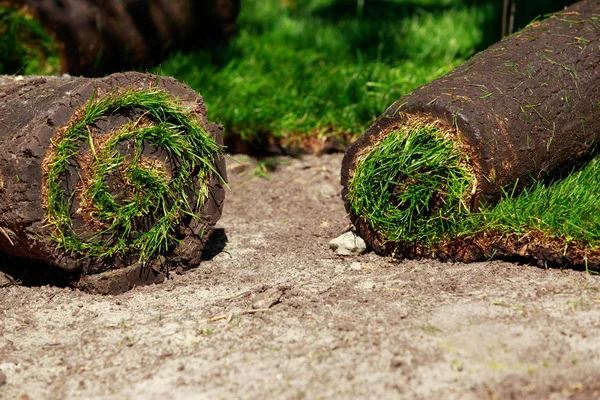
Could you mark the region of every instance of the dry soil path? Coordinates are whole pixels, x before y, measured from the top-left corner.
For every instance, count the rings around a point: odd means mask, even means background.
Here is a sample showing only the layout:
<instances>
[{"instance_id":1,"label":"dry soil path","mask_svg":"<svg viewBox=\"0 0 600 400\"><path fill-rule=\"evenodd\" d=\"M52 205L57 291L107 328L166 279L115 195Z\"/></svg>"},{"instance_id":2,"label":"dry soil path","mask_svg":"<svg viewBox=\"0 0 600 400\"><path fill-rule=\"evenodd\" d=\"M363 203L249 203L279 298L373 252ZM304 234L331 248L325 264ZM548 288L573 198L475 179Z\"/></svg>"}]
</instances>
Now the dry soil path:
<instances>
[{"instance_id":1,"label":"dry soil path","mask_svg":"<svg viewBox=\"0 0 600 400\"><path fill-rule=\"evenodd\" d=\"M0 399L68 399L363 398L519 398L599 398L600 392L600 278L582 271L547 269L496 261L472 264L444 264L429 260L397 262L371 254L354 257L338 257L328 247L329 240L344 232L348 223L339 193L340 154L318 157L276 159L277 169L265 173L264 165L245 157L229 162L230 187L211 258L193 270L171 274L171 279L160 285L141 287L119 296L90 295L76 290L51 287L31 288L14 286L0 289L0 369L7 379L0 389Z\"/></svg>"}]
</instances>

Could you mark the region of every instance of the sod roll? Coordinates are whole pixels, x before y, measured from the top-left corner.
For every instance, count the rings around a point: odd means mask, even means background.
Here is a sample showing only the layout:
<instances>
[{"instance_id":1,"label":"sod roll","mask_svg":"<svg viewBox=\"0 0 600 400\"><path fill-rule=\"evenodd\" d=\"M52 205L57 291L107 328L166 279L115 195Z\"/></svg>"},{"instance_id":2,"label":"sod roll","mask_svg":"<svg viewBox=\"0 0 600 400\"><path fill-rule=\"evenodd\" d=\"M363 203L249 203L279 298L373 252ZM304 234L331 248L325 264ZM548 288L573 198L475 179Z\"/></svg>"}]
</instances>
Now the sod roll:
<instances>
[{"instance_id":1,"label":"sod roll","mask_svg":"<svg viewBox=\"0 0 600 400\"><path fill-rule=\"evenodd\" d=\"M516 255L561 261L560 253L575 242L533 229L528 240L486 227L486 213L499 199L516 194L534 182L549 181L590 157L600 140L600 0L588 0L579 2L544 20L534 22L519 32L488 48L448 74L419 88L395 102L346 152L342 168L343 197L351 219L359 232L377 253L410 256L431 255L462 260L471 260L498 255ZM588 260L581 251L568 262Z\"/></svg>"},{"instance_id":2,"label":"sod roll","mask_svg":"<svg viewBox=\"0 0 600 400\"><path fill-rule=\"evenodd\" d=\"M232 33L239 8L239 0L67 0L63 1L47 0L0 0L0 55L3 47L12 58L2 73L9 74L21 72L39 64L45 69L58 66L58 72L67 72L72 75L99 76L136 67L156 65L169 51L193 48L224 39ZM38 74L48 71L36 70Z\"/></svg>"},{"instance_id":3,"label":"sod roll","mask_svg":"<svg viewBox=\"0 0 600 400\"><path fill-rule=\"evenodd\" d=\"M65 270L91 274L140 263L162 269L170 265L186 267L199 263L202 249L221 214L224 197L225 167L222 155L222 127L208 122L205 105L200 95L172 78L130 72L110 75L104 78L47 77L0 77L0 190L0 250L13 255L50 263Z\"/></svg>"}]
</instances>

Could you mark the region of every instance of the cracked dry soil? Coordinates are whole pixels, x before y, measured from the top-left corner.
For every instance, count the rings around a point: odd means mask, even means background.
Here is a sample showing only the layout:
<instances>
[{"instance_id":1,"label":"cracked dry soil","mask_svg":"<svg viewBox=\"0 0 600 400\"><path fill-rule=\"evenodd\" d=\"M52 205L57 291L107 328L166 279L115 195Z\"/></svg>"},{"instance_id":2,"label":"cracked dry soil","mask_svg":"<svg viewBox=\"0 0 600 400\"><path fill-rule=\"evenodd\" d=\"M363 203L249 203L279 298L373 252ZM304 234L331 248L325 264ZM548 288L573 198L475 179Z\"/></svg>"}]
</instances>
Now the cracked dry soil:
<instances>
[{"instance_id":1,"label":"cracked dry soil","mask_svg":"<svg viewBox=\"0 0 600 400\"><path fill-rule=\"evenodd\" d=\"M338 257L328 248L328 241L345 231L349 224L339 193L340 154L319 157L279 158L277 169L265 175L255 159L237 156L228 162L231 189L207 260L193 270L176 272L163 284L136 288L119 296L92 295L68 288L11 286L0 289L0 370L6 382L0 386L1 399L78 399L351 398L421 398L426 399L477 398L596 398L600 396L600 278L582 271L541 268L498 261L468 264L439 262L428 260L398 262L369 253L356 257Z\"/></svg>"}]
</instances>

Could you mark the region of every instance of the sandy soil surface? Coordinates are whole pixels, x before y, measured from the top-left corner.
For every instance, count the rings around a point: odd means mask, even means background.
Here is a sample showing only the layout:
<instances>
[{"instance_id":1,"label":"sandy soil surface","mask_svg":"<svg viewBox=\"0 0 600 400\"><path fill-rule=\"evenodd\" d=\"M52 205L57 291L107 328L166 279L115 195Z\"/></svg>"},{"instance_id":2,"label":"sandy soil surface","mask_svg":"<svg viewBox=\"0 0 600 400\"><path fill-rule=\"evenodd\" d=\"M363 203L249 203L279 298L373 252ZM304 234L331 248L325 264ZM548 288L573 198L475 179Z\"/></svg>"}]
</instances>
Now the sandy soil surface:
<instances>
[{"instance_id":1,"label":"sandy soil surface","mask_svg":"<svg viewBox=\"0 0 600 400\"><path fill-rule=\"evenodd\" d=\"M0 289L0 384L0 399L70 399L363 398L501 398L600 398L600 277L581 271L540 268L497 261L471 264L440 263L428 260L398 262L369 253L356 257L335 256L327 242L349 228L339 193L340 154L299 159L283 158L264 164L243 156L229 161L230 191L212 248L199 268L175 273L163 284L136 288L120 296L92 295L70 288L13 286ZM275 172L262 168L276 162Z\"/></svg>"}]
</instances>

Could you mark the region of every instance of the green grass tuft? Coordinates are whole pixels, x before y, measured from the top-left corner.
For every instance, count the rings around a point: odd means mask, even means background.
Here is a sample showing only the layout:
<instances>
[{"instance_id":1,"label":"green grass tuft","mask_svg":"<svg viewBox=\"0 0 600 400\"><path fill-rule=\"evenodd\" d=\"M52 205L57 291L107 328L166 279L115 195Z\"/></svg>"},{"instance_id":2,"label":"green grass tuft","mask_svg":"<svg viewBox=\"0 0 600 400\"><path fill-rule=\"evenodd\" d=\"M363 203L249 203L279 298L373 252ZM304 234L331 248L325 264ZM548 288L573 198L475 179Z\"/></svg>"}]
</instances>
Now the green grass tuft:
<instances>
[{"instance_id":1,"label":"green grass tuft","mask_svg":"<svg viewBox=\"0 0 600 400\"><path fill-rule=\"evenodd\" d=\"M117 91L96 99L92 97L86 106L76 113L74 118L63 132L59 133L45 159L47 194L46 220L52 228L52 236L60 250L75 258L95 257L102 258L138 254L140 262L144 262L170 249L178 240L175 236L175 227L186 217L197 218L195 212L208 194L208 180L215 171L213 161L222 151L220 147L191 113L182 107L169 93L156 89L140 90ZM113 113L132 109L144 113L144 121L130 122L116 131L109 132L99 138L93 134L94 122ZM80 211L97 230L92 238L83 241L72 231L71 206L74 195L79 197ZM77 159L82 160L80 150L86 142L91 147L83 159L83 170L79 171L81 187L73 193L66 193L63 187L69 168ZM155 159L145 158L142 153L144 146L153 146L166 152L171 163L176 164L170 177L167 164ZM111 175L117 175L126 186L118 191L128 193L128 197L119 201L113 196L106 180ZM133 154L120 156L118 146L126 141L134 147ZM190 204L191 197L198 202Z\"/></svg>"},{"instance_id":2,"label":"green grass tuft","mask_svg":"<svg viewBox=\"0 0 600 400\"><path fill-rule=\"evenodd\" d=\"M412 243L419 242L433 243L442 239L455 228L470 211L470 200L476 180L469 166L469 158L453 145L452 141L447 139L444 131L435 125L417 122L391 132L367 154L357 162L354 175L349 185L349 202L354 213L363 216L369 224L387 240Z\"/></svg>"},{"instance_id":3,"label":"green grass tuft","mask_svg":"<svg viewBox=\"0 0 600 400\"><path fill-rule=\"evenodd\" d=\"M517 196L512 196L510 192L506 191L503 199L494 207L489 207L476 216L472 224L466 225L465 232L483 230L495 230L508 234L523 235L531 231L539 231L552 238L564 238L567 242L576 241L584 244L588 247L600 248L600 178L600 156L596 156L580 170L575 171L564 179L546 183L541 181L526 189Z\"/></svg>"},{"instance_id":4,"label":"green grass tuft","mask_svg":"<svg viewBox=\"0 0 600 400\"><path fill-rule=\"evenodd\" d=\"M0 4L0 74L21 74L28 75L32 74L49 75L57 73L60 67L60 58L57 45L54 40L43 28L37 19L27 13L25 8L8 7Z\"/></svg>"}]
</instances>

